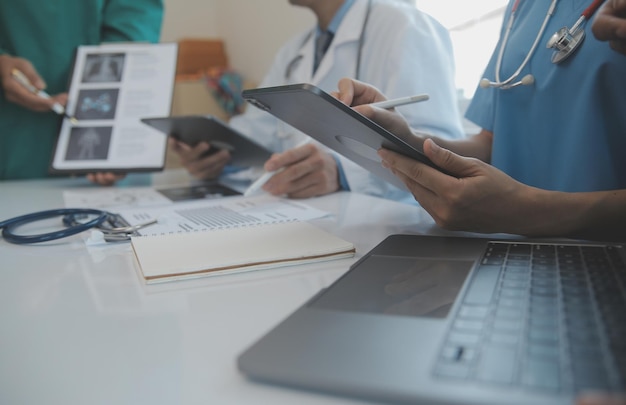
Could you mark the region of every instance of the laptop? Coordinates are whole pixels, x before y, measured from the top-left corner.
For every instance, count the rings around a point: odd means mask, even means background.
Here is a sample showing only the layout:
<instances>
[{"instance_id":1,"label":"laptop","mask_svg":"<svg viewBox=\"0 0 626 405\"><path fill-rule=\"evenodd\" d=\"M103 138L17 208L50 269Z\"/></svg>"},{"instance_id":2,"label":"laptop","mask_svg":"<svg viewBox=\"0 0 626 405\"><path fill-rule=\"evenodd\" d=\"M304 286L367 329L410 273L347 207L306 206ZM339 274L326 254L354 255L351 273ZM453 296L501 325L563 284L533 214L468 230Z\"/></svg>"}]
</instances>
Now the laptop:
<instances>
[{"instance_id":1,"label":"laptop","mask_svg":"<svg viewBox=\"0 0 626 405\"><path fill-rule=\"evenodd\" d=\"M412 235L391 235L366 254L335 282L293 313L239 356L238 368L254 381L385 403L428 404L571 404L578 393L588 390L624 393L626 388L626 246L622 244L576 243Z\"/></svg>"}]
</instances>

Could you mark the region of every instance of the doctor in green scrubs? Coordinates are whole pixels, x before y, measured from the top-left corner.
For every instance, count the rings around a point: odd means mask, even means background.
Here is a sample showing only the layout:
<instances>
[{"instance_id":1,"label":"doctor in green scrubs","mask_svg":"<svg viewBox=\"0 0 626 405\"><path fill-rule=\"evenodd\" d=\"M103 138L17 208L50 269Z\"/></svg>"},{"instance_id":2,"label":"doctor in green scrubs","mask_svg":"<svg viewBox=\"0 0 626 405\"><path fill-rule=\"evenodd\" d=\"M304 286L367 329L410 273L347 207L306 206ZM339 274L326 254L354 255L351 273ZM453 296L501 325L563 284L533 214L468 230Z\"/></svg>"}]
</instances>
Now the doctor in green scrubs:
<instances>
[{"instance_id":1,"label":"doctor in green scrubs","mask_svg":"<svg viewBox=\"0 0 626 405\"><path fill-rule=\"evenodd\" d=\"M94 45L106 42L135 41L158 42L164 9L162 0L0 0L0 180L36 178L46 177L61 118L49 109L55 100L64 105L67 99L66 91L75 50L80 45ZM52 100L44 100L30 93L18 84L10 75L13 68L21 69L35 86L52 95ZM90 180L103 184L111 184L117 177L109 173L101 173L97 175L90 175Z\"/></svg>"}]
</instances>

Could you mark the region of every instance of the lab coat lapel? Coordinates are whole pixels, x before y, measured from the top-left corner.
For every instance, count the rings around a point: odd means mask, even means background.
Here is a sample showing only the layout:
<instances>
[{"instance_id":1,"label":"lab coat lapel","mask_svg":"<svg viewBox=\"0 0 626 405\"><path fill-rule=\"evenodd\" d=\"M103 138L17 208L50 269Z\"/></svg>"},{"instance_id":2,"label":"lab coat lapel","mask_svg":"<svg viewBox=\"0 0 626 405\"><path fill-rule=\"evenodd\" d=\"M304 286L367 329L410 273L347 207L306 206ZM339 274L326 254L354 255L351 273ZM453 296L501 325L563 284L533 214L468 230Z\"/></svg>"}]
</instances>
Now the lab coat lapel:
<instances>
[{"instance_id":1,"label":"lab coat lapel","mask_svg":"<svg viewBox=\"0 0 626 405\"><path fill-rule=\"evenodd\" d=\"M367 10L367 0L357 0L352 6L341 23L337 32L336 32L332 42L313 77L313 81L317 83L321 82L324 78L332 69L336 62L336 58L335 51L340 47L352 42L358 42L360 37L363 23ZM314 49L314 40L312 44L307 44L307 48L310 54L311 60L308 62L312 69L313 62L312 61ZM356 60L353 60L353 66L356 66Z\"/></svg>"},{"instance_id":2,"label":"lab coat lapel","mask_svg":"<svg viewBox=\"0 0 626 405\"><path fill-rule=\"evenodd\" d=\"M297 52L291 61L299 59L290 74L286 84L303 83L307 83L312 81L314 50L314 44L315 42L314 33L309 34L305 42L298 48Z\"/></svg>"}]
</instances>

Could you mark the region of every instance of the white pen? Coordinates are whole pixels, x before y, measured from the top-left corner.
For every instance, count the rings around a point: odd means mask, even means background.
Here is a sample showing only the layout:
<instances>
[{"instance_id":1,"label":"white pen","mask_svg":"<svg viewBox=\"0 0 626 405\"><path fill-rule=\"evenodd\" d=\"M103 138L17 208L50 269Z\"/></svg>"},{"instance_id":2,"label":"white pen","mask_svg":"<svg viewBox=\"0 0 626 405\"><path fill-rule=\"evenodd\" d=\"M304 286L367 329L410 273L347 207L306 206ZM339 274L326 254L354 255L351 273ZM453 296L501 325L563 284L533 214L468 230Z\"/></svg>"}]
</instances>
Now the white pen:
<instances>
[{"instance_id":1,"label":"white pen","mask_svg":"<svg viewBox=\"0 0 626 405\"><path fill-rule=\"evenodd\" d=\"M380 102L371 103L370 105L376 107L386 109L390 109L399 106L407 104L415 103L428 100L430 96L427 94L421 94L417 95L382 101Z\"/></svg>"},{"instance_id":2,"label":"white pen","mask_svg":"<svg viewBox=\"0 0 626 405\"><path fill-rule=\"evenodd\" d=\"M247 197L255 195L260 191L265 183L274 175L278 173L284 169L284 167L277 170L266 172L262 175L249 186L244 192L243 196ZM303 141L296 145L293 149L295 149L305 145L309 142L309 138L305 138Z\"/></svg>"},{"instance_id":3,"label":"white pen","mask_svg":"<svg viewBox=\"0 0 626 405\"><path fill-rule=\"evenodd\" d=\"M255 195L261 190L263 185L275 174L283 170L281 169L274 171L270 171L266 172L262 175L249 186L244 192L243 196L248 197Z\"/></svg>"},{"instance_id":4,"label":"white pen","mask_svg":"<svg viewBox=\"0 0 626 405\"><path fill-rule=\"evenodd\" d=\"M11 73L14 79L30 92L44 99L51 99L51 97L48 93L41 89L37 89L21 71L13 67ZM70 117L66 112L65 108L59 103L55 102L51 108L54 112L60 115L63 115L69 119L75 124L78 122L75 117Z\"/></svg>"}]
</instances>

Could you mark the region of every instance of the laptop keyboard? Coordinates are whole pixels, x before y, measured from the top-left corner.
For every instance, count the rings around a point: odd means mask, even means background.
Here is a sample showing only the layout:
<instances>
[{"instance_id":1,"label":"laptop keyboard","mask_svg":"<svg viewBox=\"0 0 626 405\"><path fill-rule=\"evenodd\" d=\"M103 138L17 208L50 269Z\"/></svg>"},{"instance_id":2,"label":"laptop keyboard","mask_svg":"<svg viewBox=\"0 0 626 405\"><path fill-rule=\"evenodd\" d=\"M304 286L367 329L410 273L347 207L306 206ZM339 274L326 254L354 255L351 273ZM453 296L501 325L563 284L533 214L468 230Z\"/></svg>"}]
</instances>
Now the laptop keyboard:
<instances>
[{"instance_id":1,"label":"laptop keyboard","mask_svg":"<svg viewBox=\"0 0 626 405\"><path fill-rule=\"evenodd\" d=\"M626 385L626 265L617 252L620 247L491 242L488 247L455 314L434 370L435 375L441 378L461 379L479 383L521 387L556 393L590 390L625 391Z\"/></svg>"}]
</instances>

